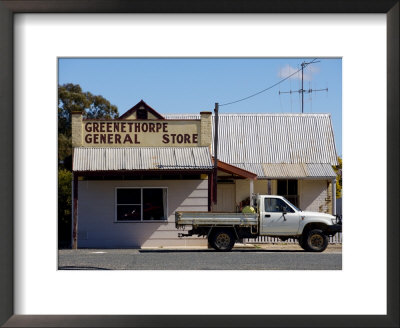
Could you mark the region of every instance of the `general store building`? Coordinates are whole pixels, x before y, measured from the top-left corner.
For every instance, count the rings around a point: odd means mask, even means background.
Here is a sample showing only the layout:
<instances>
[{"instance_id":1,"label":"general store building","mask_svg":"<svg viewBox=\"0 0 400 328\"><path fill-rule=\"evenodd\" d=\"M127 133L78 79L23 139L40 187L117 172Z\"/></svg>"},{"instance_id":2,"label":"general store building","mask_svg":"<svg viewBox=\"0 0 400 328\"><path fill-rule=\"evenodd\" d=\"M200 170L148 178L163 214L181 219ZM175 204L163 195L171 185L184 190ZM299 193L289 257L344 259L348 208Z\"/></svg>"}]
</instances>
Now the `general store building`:
<instances>
[{"instance_id":1,"label":"general store building","mask_svg":"<svg viewBox=\"0 0 400 328\"><path fill-rule=\"evenodd\" d=\"M103 248L124 247L157 247L207 245L206 239L196 237L179 239L174 220L175 211L218 211L237 212L250 202L250 195L254 193L283 195L301 209L331 213L335 213L335 173L332 167L338 163L330 114L220 114L218 133L218 169L216 185L217 193L213 193L215 182L213 175L213 154L214 120L211 112L192 114L162 115L141 100L139 103L115 120L97 120L83 119L81 113L72 113L73 163L74 182L73 193L74 204L73 213L73 239L75 247Z\"/></svg>"}]
</instances>

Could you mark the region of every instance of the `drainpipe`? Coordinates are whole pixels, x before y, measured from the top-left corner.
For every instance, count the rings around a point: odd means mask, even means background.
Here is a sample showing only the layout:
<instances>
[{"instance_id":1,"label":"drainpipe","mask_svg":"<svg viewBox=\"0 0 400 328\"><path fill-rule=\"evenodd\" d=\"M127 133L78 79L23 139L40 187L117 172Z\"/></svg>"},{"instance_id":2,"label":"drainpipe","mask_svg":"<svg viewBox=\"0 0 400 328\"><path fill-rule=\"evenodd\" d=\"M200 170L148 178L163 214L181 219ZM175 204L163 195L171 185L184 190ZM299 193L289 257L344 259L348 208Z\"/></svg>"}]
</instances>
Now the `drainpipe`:
<instances>
[{"instance_id":1,"label":"drainpipe","mask_svg":"<svg viewBox=\"0 0 400 328\"><path fill-rule=\"evenodd\" d=\"M336 179L333 179L332 182L332 214L335 215L336 215Z\"/></svg>"},{"instance_id":2,"label":"drainpipe","mask_svg":"<svg viewBox=\"0 0 400 328\"><path fill-rule=\"evenodd\" d=\"M268 195L272 195L272 182L269 178L267 181L267 193Z\"/></svg>"},{"instance_id":3,"label":"drainpipe","mask_svg":"<svg viewBox=\"0 0 400 328\"><path fill-rule=\"evenodd\" d=\"M250 206L253 206L254 205L253 202L254 185L254 180L252 179L250 179Z\"/></svg>"}]
</instances>

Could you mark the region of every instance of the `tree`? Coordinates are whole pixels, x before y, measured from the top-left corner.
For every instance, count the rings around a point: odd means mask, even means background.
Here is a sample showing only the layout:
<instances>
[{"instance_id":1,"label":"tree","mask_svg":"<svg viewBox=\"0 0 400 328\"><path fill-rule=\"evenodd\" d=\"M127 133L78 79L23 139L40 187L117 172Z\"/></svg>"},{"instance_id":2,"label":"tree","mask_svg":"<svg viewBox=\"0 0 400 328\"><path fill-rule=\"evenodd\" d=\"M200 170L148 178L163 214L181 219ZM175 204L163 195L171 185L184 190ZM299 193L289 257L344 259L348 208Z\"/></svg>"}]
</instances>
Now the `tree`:
<instances>
[{"instance_id":1,"label":"tree","mask_svg":"<svg viewBox=\"0 0 400 328\"><path fill-rule=\"evenodd\" d=\"M77 84L67 83L69 84L58 85L58 135L59 147L58 155L59 161L63 161L66 157L71 155L72 151L71 134L71 111L81 111L84 118L118 118L118 111L117 106L113 105L101 95L94 95L89 92L83 92L81 87Z\"/></svg>"},{"instance_id":2,"label":"tree","mask_svg":"<svg viewBox=\"0 0 400 328\"><path fill-rule=\"evenodd\" d=\"M94 95L89 92L83 92L80 86L76 84L70 83L58 86L58 159L60 163L58 173L58 225L59 247L64 247L69 245L71 234L71 194L72 178L71 165L65 164L71 162L72 150L71 111L81 111L84 118L118 118L118 110L116 106L111 104L107 99L100 95Z\"/></svg>"},{"instance_id":3,"label":"tree","mask_svg":"<svg viewBox=\"0 0 400 328\"><path fill-rule=\"evenodd\" d=\"M336 180L336 198L341 198L342 196L342 158L340 157L338 157L338 165L333 167L336 174L337 175Z\"/></svg>"},{"instance_id":4,"label":"tree","mask_svg":"<svg viewBox=\"0 0 400 328\"><path fill-rule=\"evenodd\" d=\"M72 197L71 193L72 189L72 172L62 168L58 170L58 232L59 246L64 247L68 245L70 240L71 234L71 219Z\"/></svg>"}]
</instances>

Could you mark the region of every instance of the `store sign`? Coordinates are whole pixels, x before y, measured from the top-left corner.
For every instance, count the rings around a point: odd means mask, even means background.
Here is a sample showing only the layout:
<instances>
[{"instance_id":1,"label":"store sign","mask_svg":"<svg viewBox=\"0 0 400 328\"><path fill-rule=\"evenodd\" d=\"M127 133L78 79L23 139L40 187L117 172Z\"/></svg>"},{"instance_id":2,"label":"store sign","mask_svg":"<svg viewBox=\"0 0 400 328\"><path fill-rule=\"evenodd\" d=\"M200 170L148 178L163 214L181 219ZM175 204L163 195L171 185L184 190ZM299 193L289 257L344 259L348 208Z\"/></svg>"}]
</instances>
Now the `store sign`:
<instances>
[{"instance_id":1,"label":"store sign","mask_svg":"<svg viewBox=\"0 0 400 328\"><path fill-rule=\"evenodd\" d=\"M86 120L82 122L82 140L83 146L96 147L113 146L117 147L146 146L197 146L199 142L200 125L200 121L196 120L188 121L177 120L163 121L158 120L134 121L112 121L90 120Z\"/></svg>"}]
</instances>

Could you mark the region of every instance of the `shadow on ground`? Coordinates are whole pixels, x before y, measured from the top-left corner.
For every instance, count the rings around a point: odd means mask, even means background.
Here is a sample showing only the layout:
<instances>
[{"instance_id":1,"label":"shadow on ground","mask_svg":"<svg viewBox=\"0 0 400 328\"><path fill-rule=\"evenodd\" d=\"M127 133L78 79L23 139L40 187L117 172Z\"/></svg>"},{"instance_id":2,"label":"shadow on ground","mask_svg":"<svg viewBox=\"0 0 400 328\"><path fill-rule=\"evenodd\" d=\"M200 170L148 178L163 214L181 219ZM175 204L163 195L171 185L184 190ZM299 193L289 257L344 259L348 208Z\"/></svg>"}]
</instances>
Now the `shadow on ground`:
<instances>
[{"instance_id":1,"label":"shadow on ground","mask_svg":"<svg viewBox=\"0 0 400 328\"><path fill-rule=\"evenodd\" d=\"M61 266L57 268L60 270L109 270L111 269L97 267L85 266Z\"/></svg>"}]
</instances>

